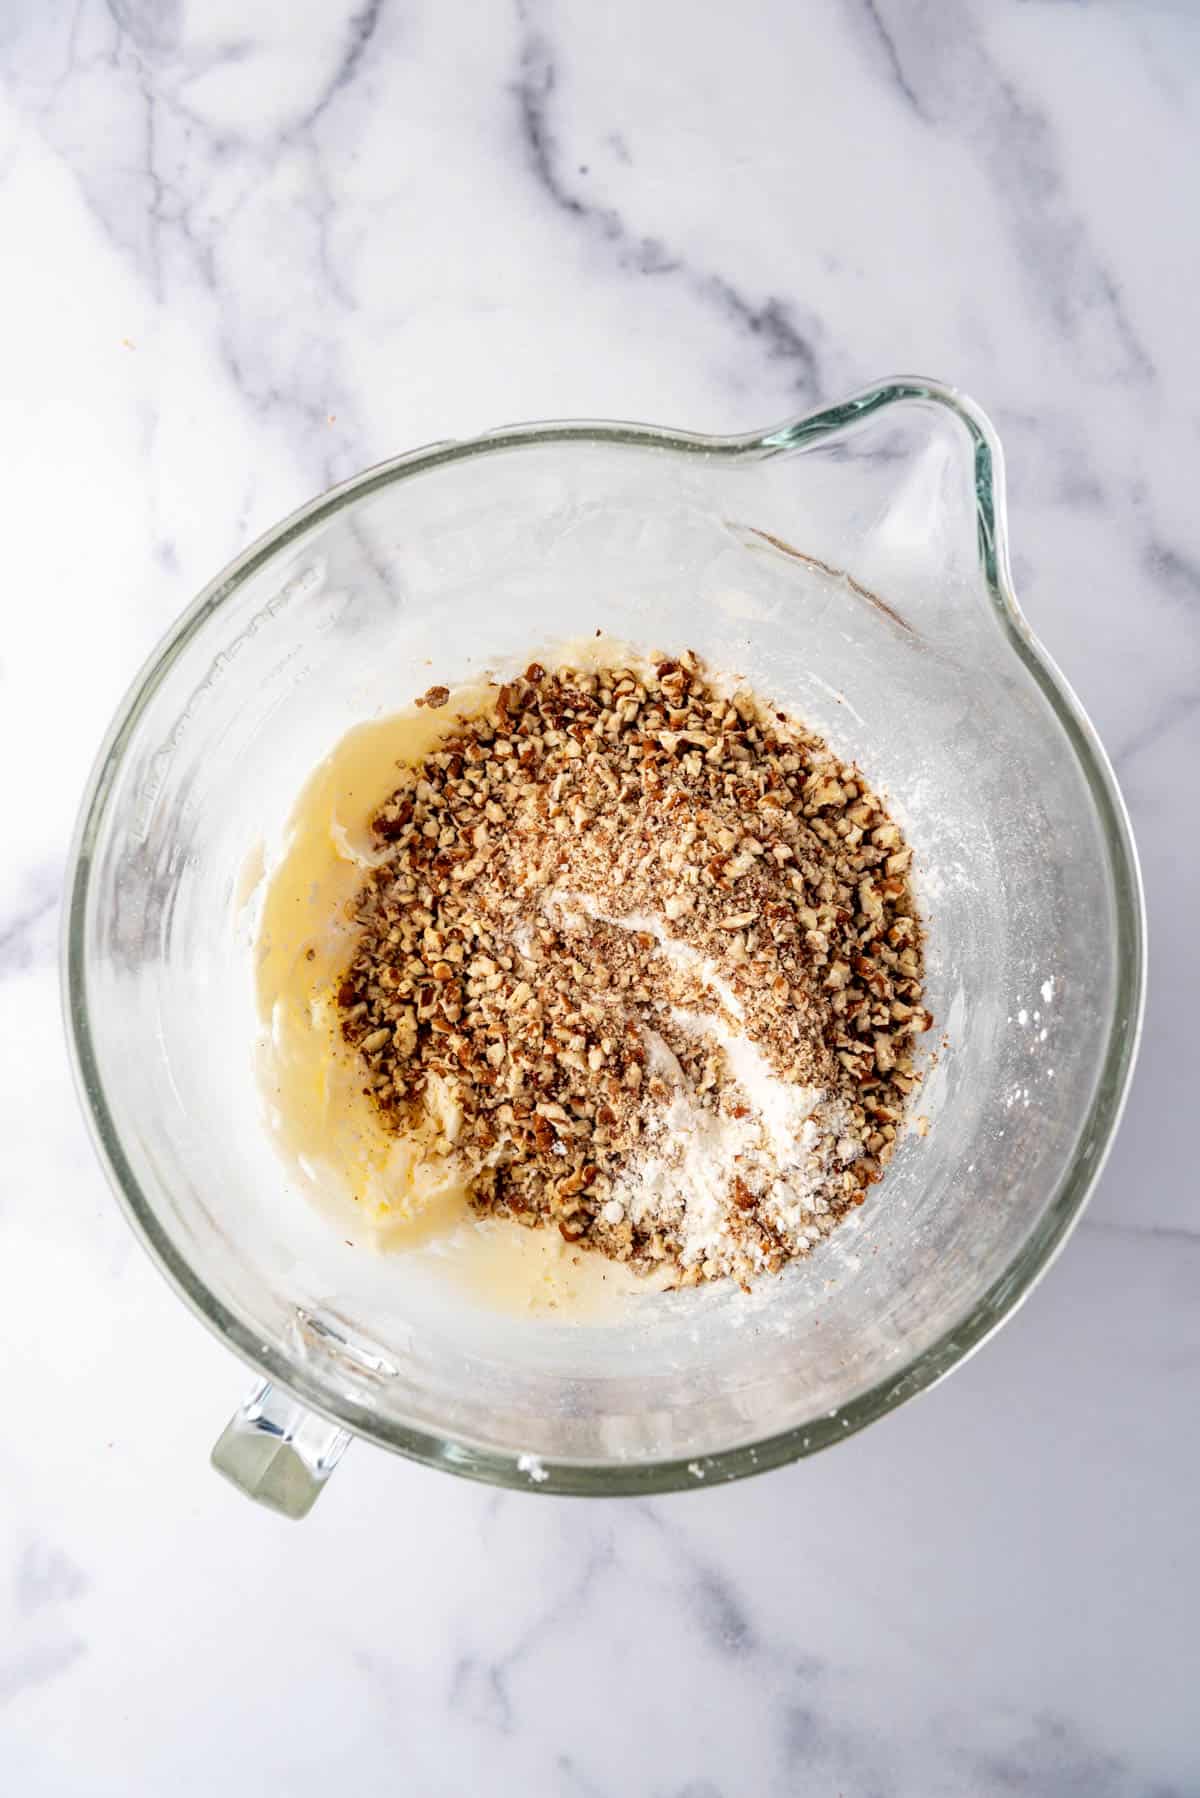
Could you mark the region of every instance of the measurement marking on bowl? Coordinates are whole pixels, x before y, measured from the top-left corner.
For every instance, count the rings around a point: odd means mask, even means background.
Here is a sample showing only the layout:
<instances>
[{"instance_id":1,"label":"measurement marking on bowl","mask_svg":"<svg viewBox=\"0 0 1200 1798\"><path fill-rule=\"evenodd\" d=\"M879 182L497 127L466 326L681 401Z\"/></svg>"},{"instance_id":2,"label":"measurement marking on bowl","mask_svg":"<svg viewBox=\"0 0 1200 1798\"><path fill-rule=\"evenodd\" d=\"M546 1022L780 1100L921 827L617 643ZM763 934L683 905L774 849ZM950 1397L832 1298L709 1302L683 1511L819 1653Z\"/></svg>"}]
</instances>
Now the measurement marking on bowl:
<instances>
[{"instance_id":1,"label":"measurement marking on bowl","mask_svg":"<svg viewBox=\"0 0 1200 1798\"><path fill-rule=\"evenodd\" d=\"M851 590L890 619L908 634L916 636L916 631L891 605L871 590L866 588L847 572L836 568L821 559L799 550L785 540L758 527L726 519L727 528L739 533L748 532L779 552L807 566L821 571L833 578L845 582Z\"/></svg>"},{"instance_id":2,"label":"measurement marking on bowl","mask_svg":"<svg viewBox=\"0 0 1200 1798\"><path fill-rule=\"evenodd\" d=\"M398 1377L399 1369L391 1360L376 1349L370 1349L346 1337L335 1326L314 1314L298 1308L293 1325L304 1347L311 1348L315 1339L316 1344L360 1370L390 1378Z\"/></svg>"}]
</instances>

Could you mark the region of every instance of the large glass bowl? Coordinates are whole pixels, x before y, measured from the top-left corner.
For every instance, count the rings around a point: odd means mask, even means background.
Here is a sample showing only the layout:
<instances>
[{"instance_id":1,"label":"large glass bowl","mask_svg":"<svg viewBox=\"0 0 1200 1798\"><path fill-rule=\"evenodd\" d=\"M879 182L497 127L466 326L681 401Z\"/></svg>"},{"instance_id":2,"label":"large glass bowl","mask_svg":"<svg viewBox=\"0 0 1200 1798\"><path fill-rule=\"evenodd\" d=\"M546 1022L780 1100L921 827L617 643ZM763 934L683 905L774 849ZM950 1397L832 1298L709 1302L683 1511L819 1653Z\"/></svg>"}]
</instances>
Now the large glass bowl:
<instances>
[{"instance_id":1,"label":"large glass bowl","mask_svg":"<svg viewBox=\"0 0 1200 1798\"><path fill-rule=\"evenodd\" d=\"M431 447L376 467L316 500L265 536L200 594L137 679L101 750L77 831L65 943L67 1009L80 1088L100 1153L137 1232L182 1296L265 1380L217 1449L217 1463L268 1502L299 1515L351 1433L434 1465L498 1484L579 1493L652 1492L733 1478L827 1447L931 1385L977 1346L1026 1295L1076 1220L1110 1145L1134 1061L1143 991L1143 905L1130 829L1108 762L1084 713L1024 622L1009 581L1000 445L969 399L927 380L901 380L763 433L721 439L620 424L536 424ZM277 846L299 786L347 728L423 692L599 629L649 648L694 648L817 728L887 796L915 844L918 890L927 915L932 1062L917 1104L930 1129L910 1136L870 1202L809 1259L747 1296L722 1287L642 1298L619 1325L506 1317L452 1298L411 1260L355 1249L293 1190L263 1126L253 1074L252 951L233 914L254 843Z\"/></svg>"}]
</instances>

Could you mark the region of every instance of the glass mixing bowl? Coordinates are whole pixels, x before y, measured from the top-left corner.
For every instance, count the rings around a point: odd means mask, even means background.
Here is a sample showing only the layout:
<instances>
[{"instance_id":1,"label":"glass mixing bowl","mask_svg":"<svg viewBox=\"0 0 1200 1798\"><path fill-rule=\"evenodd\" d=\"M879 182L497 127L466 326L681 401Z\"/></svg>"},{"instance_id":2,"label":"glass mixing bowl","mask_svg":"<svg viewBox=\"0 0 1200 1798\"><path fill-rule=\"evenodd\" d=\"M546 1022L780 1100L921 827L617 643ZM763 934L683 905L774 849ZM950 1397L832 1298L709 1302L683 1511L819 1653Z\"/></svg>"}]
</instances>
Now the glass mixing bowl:
<instances>
[{"instance_id":1,"label":"glass mixing bowl","mask_svg":"<svg viewBox=\"0 0 1200 1798\"><path fill-rule=\"evenodd\" d=\"M604 1494L660 1491L735 1478L827 1447L929 1386L973 1350L1027 1294L1078 1216L1112 1139L1135 1057L1143 990L1143 907L1134 847L1112 771L1088 720L1024 622L1009 580L1000 444L980 409L951 389L919 379L892 382L767 432L721 439L618 424L541 424L429 447L366 472L305 507L262 539L203 591L152 658L119 711L92 775L75 844L65 945L68 1024L80 1089L99 1151L137 1232L181 1295L262 1380L213 1453L219 1467L267 1502L301 1515L351 1434L456 1473L527 1490ZM255 843L276 847L302 781L350 725L402 707L434 681L453 682L598 629L648 648L695 649L818 729L886 795L915 846L918 891L926 914L933 1055L916 1107L930 1122L924 1140L912 1133L866 1206L811 1257L746 1296L728 1285L639 1299L619 1324L500 1316L422 1278L420 1260L355 1250L297 1193L267 1136L253 1074L252 942L234 914Z\"/></svg>"}]
</instances>

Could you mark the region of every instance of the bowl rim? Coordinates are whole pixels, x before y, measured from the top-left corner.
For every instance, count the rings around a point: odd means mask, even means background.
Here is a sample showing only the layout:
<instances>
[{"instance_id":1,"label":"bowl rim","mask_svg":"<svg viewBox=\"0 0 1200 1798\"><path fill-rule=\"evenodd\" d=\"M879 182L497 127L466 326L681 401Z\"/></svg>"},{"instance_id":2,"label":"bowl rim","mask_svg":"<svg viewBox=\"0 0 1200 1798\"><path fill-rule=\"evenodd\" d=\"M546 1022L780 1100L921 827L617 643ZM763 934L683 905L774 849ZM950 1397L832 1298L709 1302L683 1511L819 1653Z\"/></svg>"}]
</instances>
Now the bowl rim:
<instances>
[{"instance_id":1,"label":"bowl rim","mask_svg":"<svg viewBox=\"0 0 1200 1798\"><path fill-rule=\"evenodd\" d=\"M1062 1248L1102 1171L1123 1111L1140 1041L1145 991L1146 925L1142 878L1128 815L1108 757L1073 691L1030 629L1015 598L1009 561L1003 454L996 430L983 410L962 392L937 380L909 377L884 381L766 430L722 437L619 422L555 421L506 426L470 439L433 443L372 466L308 502L261 536L213 579L184 611L144 663L117 710L89 775L69 855L61 950L64 1021L75 1083L98 1156L137 1236L186 1305L253 1369L335 1425L418 1462L497 1486L556 1494L645 1495L727 1482L799 1459L847 1438L939 1381L976 1351L1024 1301ZM759 459L825 442L891 407L913 403L944 409L964 426L972 458L980 572L1008 642L1046 697L1074 752L1096 809L1108 860L1115 915L1117 985L1103 1061L1074 1155L1037 1223L1004 1270L950 1327L909 1362L837 1408L777 1433L688 1461L679 1458L639 1461L540 1458L533 1480L528 1457L465 1438L380 1419L364 1404L328 1392L323 1382L261 1337L207 1285L163 1229L124 1152L89 1027L85 931L94 850L121 760L145 708L180 653L248 577L314 524L394 482L448 463L526 444L588 443L656 448L722 460Z\"/></svg>"}]
</instances>

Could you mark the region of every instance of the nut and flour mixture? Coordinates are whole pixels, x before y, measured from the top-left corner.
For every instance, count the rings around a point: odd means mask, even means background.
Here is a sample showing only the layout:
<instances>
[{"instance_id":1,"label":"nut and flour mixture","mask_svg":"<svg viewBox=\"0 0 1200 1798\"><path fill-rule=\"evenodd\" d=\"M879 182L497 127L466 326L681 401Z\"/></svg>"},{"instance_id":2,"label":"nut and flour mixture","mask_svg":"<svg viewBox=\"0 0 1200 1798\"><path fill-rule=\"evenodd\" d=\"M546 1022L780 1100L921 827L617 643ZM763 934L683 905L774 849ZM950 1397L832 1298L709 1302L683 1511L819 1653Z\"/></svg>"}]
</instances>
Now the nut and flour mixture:
<instances>
[{"instance_id":1,"label":"nut and flour mixture","mask_svg":"<svg viewBox=\"0 0 1200 1798\"><path fill-rule=\"evenodd\" d=\"M912 850L855 768L841 764L821 739L686 657L528 670L472 707L456 711L447 687L432 687L420 703L445 729L371 818L375 852L351 906L359 935L336 991L337 1022L384 1128L457 1173L478 1213L554 1228L569 1242L684 1285L731 1274L744 1282L812 1249L882 1176L915 1085L914 1039L931 1022L922 1005L922 933L908 879Z\"/></svg>"}]
</instances>

